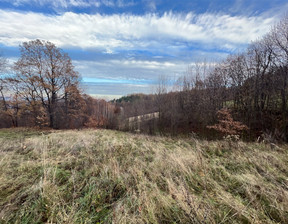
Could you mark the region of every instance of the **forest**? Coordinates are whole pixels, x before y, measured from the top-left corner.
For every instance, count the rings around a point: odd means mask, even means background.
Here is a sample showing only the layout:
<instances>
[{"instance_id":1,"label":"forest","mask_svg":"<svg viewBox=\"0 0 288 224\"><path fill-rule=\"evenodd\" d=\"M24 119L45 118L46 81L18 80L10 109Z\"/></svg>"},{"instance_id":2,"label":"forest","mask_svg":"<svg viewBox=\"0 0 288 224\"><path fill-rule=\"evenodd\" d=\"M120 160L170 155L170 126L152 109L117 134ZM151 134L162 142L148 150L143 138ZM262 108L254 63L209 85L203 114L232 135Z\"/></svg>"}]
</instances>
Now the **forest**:
<instances>
[{"instance_id":1,"label":"forest","mask_svg":"<svg viewBox=\"0 0 288 224\"><path fill-rule=\"evenodd\" d=\"M48 41L36 40L25 42L20 45L21 56L12 66L3 56L0 60L0 128L17 127L33 127L59 129L77 129L86 127L115 129L145 132L151 134L168 134L172 135L185 134L194 134L208 138L220 137L221 133L209 128L218 122L217 114L222 109L226 109L233 119L248 127L239 133L244 139L251 140L266 136L276 141L288 141L288 19L286 15L281 21L274 25L266 35L251 43L245 51L229 55L226 59L216 63L204 62L191 64L187 69L186 73L172 82L164 75L159 75L157 87L153 94L134 94L110 101L96 99L84 93L80 87L81 77L75 69L69 56L54 44ZM148 114L157 113L156 117L136 122L137 129L129 125L129 118Z\"/></svg>"}]
</instances>

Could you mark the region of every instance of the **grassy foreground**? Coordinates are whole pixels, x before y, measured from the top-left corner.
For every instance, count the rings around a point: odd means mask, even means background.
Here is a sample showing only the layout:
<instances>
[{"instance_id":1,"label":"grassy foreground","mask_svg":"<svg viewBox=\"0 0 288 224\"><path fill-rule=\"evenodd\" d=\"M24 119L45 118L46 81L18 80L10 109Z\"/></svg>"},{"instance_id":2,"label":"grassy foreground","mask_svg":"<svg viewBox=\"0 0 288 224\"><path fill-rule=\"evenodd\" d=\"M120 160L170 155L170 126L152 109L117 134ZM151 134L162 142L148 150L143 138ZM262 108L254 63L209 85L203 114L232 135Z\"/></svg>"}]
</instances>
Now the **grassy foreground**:
<instances>
[{"instance_id":1,"label":"grassy foreground","mask_svg":"<svg viewBox=\"0 0 288 224\"><path fill-rule=\"evenodd\" d=\"M17 130L0 130L0 223L288 223L288 145L272 148L268 145L252 143L234 143L222 141L206 141L194 139L176 139L129 134L116 131L103 130L60 131L41 133L15 129Z\"/></svg>"}]
</instances>

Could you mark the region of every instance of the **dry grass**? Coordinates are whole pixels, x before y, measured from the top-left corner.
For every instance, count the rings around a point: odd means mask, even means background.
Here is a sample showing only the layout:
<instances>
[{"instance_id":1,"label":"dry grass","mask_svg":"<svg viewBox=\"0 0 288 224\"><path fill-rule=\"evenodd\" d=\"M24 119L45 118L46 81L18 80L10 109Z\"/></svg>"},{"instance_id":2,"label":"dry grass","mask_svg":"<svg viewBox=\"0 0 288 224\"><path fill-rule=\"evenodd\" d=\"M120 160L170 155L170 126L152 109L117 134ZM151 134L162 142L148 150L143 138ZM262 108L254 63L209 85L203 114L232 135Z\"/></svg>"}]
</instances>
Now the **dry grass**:
<instances>
[{"instance_id":1,"label":"dry grass","mask_svg":"<svg viewBox=\"0 0 288 224\"><path fill-rule=\"evenodd\" d=\"M221 141L205 141L194 139L175 139L132 134L105 130L59 131L48 133L33 132L26 130L1 130L0 135L0 223L189 223L288 223L288 146L282 145L278 148L271 149L269 145L250 143L232 143Z\"/></svg>"}]
</instances>

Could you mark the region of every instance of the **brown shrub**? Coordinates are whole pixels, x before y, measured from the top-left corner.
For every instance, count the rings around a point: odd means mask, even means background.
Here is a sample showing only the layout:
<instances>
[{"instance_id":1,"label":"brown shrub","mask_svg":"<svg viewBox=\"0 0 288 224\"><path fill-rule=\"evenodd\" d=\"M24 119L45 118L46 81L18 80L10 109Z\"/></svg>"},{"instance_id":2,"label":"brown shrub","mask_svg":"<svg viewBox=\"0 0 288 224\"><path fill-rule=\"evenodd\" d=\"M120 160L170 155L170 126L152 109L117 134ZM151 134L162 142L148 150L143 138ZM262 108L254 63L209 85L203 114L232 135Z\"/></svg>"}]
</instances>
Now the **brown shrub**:
<instances>
[{"instance_id":1,"label":"brown shrub","mask_svg":"<svg viewBox=\"0 0 288 224\"><path fill-rule=\"evenodd\" d=\"M207 126L207 128L216 130L224 135L224 137L230 136L234 136L239 135L241 131L242 131L248 130L248 127L240 122L238 121L234 121L232 117L231 112L230 110L226 108L222 108L221 110L217 111L217 113L218 123L214 125L210 126Z\"/></svg>"}]
</instances>

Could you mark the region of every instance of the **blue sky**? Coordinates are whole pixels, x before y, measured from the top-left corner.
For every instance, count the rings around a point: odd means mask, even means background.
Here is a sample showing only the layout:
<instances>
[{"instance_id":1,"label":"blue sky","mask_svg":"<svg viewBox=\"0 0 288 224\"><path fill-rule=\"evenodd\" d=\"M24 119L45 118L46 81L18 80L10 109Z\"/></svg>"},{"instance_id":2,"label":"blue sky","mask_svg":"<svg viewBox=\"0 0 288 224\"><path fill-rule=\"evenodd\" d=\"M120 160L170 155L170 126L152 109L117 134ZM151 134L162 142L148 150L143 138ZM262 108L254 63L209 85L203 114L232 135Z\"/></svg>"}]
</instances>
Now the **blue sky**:
<instances>
[{"instance_id":1,"label":"blue sky","mask_svg":"<svg viewBox=\"0 0 288 224\"><path fill-rule=\"evenodd\" d=\"M12 63L19 56L18 47L22 42L37 39L49 40L69 54L72 59L76 69L83 76L82 87L84 92L96 96L114 98L131 93L148 93L153 91L153 87L159 75L171 78L176 78L182 75L190 64L194 62L221 60L231 53L242 51L252 41L264 35L288 10L288 2L283 0L238 0L232 1L225 0L203 1L191 0L62 0L0 0L0 50Z\"/></svg>"}]
</instances>

